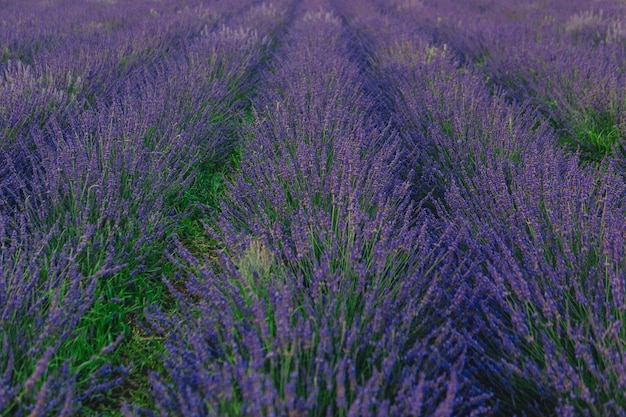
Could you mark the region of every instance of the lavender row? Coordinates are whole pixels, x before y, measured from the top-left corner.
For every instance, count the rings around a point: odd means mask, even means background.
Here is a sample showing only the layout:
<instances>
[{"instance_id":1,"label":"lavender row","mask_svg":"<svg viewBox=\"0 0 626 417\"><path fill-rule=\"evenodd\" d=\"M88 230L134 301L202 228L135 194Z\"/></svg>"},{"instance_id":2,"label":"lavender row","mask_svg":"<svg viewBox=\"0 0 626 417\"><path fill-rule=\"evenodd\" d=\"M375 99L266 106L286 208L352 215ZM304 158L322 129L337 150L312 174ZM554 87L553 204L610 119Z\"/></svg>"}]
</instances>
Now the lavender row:
<instances>
[{"instance_id":1,"label":"lavender row","mask_svg":"<svg viewBox=\"0 0 626 417\"><path fill-rule=\"evenodd\" d=\"M494 94L485 83L480 70L460 64L454 51L428 42L430 38L411 29L412 21L398 16L387 25L373 7L353 23L378 41L379 48L372 60L388 79L396 111L395 126L405 134L405 143L414 145L415 163L427 166L422 176L440 198L437 213L468 232L463 241L462 258L475 260L478 266L467 275L474 286L473 295L482 301L465 313L479 317L472 360L478 362L474 383L493 393L498 413L534 415L622 415L626 414L622 382L624 378L624 338L622 330L626 273L625 253L626 186L611 158L599 166L579 166L578 155L566 154L556 146L556 132L545 123L533 103L509 104L506 93Z\"/></svg>"},{"instance_id":2,"label":"lavender row","mask_svg":"<svg viewBox=\"0 0 626 417\"><path fill-rule=\"evenodd\" d=\"M182 9L177 15L173 4L160 4L171 15L159 22L159 13L149 13L147 7L127 8L102 6L106 17L109 10L124 11L124 18L112 17L113 24L130 20L140 28L149 27L150 36L142 37L142 29L129 28L126 52L136 60L131 69L122 72L111 55L120 44L115 31L108 37L106 27L79 30L69 39L65 38L76 22L69 16L67 21L52 19L59 35L52 34L31 63L9 60L2 65L3 77L0 87L3 96L0 153L0 243L2 250L0 269L0 376L0 410L3 415L74 415L85 402L120 382L129 369L112 369L105 356L121 343L123 335L111 334L104 346L92 346L84 326L77 327L97 301L95 288L112 279L123 270L142 274L145 259L160 250L158 243L172 226L177 214L167 210L166 199L179 195L193 178L194 163L208 156L219 161L232 145L226 131L236 94L245 89L245 85L234 91L232 83L246 79L246 73L260 59L264 38L251 29L214 24L218 16L202 16L202 8ZM249 10L244 23L258 22L259 30L268 31L275 17L271 9L240 3L238 7ZM84 51L87 65L103 64L95 70L97 77L108 75L105 89L95 88L68 50ZM76 364L72 351L94 347L93 358ZM95 16L81 4L67 3L80 16ZM101 30L99 44L92 44L92 30ZM115 293L107 303L124 303ZM95 369L96 373L87 376L81 369Z\"/></svg>"},{"instance_id":3,"label":"lavender row","mask_svg":"<svg viewBox=\"0 0 626 417\"><path fill-rule=\"evenodd\" d=\"M397 7L387 9L392 15L410 18L417 30L440 46L447 45L460 59L478 69L492 88L506 94L507 98L520 102L531 99L557 130L559 143L573 151L579 150L583 160L600 162L608 153L623 152L622 141L626 132L624 115L625 89L624 67L626 55L626 10L622 3L609 1L588 2L580 1L550 1L545 4L511 1L486 6L483 2L459 2L452 0L445 2L397 2Z\"/></svg>"},{"instance_id":4,"label":"lavender row","mask_svg":"<svg viewBox=\"0 0 626 417\"><path fill-rule=\"evenodd\" d=\"M153 327L168 337L166 365L174 385L157 375L153 381L160 415L419 415L445 415L479 406L485 398L466 382L465 364L466 337L453 329L454 312L467 289L458 285L469 268L454 258L459 236L457 228L444 228L427 211L415 206L407 183L395 179L405 159L395 134L372 121L373 100L362 92L365 81L354 63L350 62L344 24L328 3L305 2L297 6L293 25L281 41L282 46L262 82L254 119L244 131L244 154L239 171L229 186L221 211L207 223L207 232L218 242L219 252L200 260L178 243L172 256L186 272L184 289L171 285L179 298L180 316L170 317L157 310L152 315Z\"/></svg>"}]
</instances>

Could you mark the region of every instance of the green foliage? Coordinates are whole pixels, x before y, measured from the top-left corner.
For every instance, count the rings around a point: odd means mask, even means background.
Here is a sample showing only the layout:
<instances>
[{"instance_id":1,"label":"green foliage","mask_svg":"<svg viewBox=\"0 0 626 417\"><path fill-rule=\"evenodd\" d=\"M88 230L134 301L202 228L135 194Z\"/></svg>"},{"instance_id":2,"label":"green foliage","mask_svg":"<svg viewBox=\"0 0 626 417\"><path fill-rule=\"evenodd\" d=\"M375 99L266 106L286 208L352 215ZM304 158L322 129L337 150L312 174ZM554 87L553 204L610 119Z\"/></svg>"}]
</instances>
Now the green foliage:
<instances>
[{"instance_id":1,"label":"green foliage","mask_svg":"<svg viewBox=\"0 0 626 417\"><path fill-rule=\"evenodd\" d=\"M618 127L618 120L616 115L612 113L599 113L592 110L587 110L577 117L573 117L573 122L561 137L561 145L572 150L580 152L581 159L586 162L600 162L608 155L612 154L620 139L624 138L624 134Z\"/></svg>"},{"instance_id":2,"label":"green foliage","mask_svg":"<svg viewBox=\"0 0 626 417\"><path fill-rule=\"evenodd\" d=\"M219 210L219 202L224 190L226 177L238 166L241 150L237 146L225 162L219 163L209 160L201 162L191 170L196 174L189 187L181 196L170 203L174 210L179 213L184 213L176 227L176 233L180 240L194 255L205 256L214 250L216 244L207 236L203 222L207 209L214 210Z\"/></svg>"},{"instance_id":3,"label":"green foliage","mask_svg":"<svg viewBox=\"0 0 626 417\"><path fill-rule=\"evenodd\" d=\"M119 415L121 402L131 402L137 405L146 407L150 406L148 371L162 370L161 355L164 351L163 340L146 334L142 329L143 311L148 305L158 304L165 310L173 308L173 300L162 281L154 278L163 274L168 275L171 271L171 267L163 262L161 256L154 255L148 262L149 266L146 271L132 276L128 270L116 275L110 279L99 282L98 292L100 297L91 310L81 321L79 325L80 334L74 339L65 344L63 351L74 355L73 364L86 378L102 364L83 360L111 343L113 339L119 335L123 335L123 342L105 359L114 367L125 367L130 371L121 384L100 395L91 397L88 403L83 405L82 415L92 415L97 412L107 415Z\"/></svg>"}]
</instances>

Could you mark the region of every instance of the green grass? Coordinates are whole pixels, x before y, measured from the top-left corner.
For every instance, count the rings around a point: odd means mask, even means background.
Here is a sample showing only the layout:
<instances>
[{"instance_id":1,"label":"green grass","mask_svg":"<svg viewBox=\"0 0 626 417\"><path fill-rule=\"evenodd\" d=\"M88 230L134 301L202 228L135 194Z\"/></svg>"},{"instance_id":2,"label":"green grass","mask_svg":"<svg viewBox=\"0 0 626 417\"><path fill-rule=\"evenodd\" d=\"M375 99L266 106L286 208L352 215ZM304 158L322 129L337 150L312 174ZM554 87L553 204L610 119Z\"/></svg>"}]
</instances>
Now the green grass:
<instances>
[{"instance_id":1,"label":"green grass","mask_svg":"<svg viewBox=\"0 0 626 417\"><path fill-rule=\"evenodd\" d=\"M127 262L118 268L97 278L95 292L95 301L87 313L81 317L70 338L62 342L55 354L47 372L52 373L60 369L65 361L69 361L71 374L76 375L77 393L83 392L93 383L92 377L102 366L111 365L114 370L106 379L122 376L115 369L128 366L129 374L124 383L111 391L92 395L83 405L82 415L93 415L97 412L106 415L115 415L121 401L134 401L139 404L145 403L148 382L146 369L160 369L160 354L163 350L162 342L142 334L139 324L142 318L144 308L152 304L158 304L165 309L173 307L172 297L161 279L162 274L170 275L171 266L164 262L162 255L166 243L163 238L146 244L140 249L142 257L138 260L132 259L118 259L117 262ZM46 254L56 254L65 246L80 247L79 240L88 239L82 250L77 250L76 259L87 282L91 276L101 274L108 254L107 246L114 243L118 253L128 252L134 241L140 237L141 230L133 221L120 225L119 235L111 240L112 226L103 221L98 224L99 228L91 237L79 228L66 228L51 240L45 249ZM119 337L123 337L120 345L110 353L100 354L101 350L115 341ZM53 212L51 218L67 212L76 217L82 213L73 213L72 207L64 207L57 213ZM25 369L33 368L35 362L27 357ZM123 243L123 236L131 236L130 242ZM41 279L45 279L48 269L44 267ZM45 341L50 345L55 342L54 338ZM92 219L84 219L90 223Z\"/></svg>"},{"instance_id":2,"label":"green grass","mask_svg":"<svg viewBox=\"0 0 626 417\"><path fill-rule=\"evenodd\" d=\"M171 282L177 283L178 267L170 262L164 255L166 248L164 239L151 250L152 255L144 261L145 266L143 272L131 278L127 272L120 274L99 286L99 294L103 297L93 308L83 324L99 336L98 342L84 345L85 353L97 351L111 341L110 334L116 335L125 332L124 341L108 359L114 366L130 366L130 372L123 384L113 389L86 405L83 414L101 413L108 416L121 416L120 406L125 402L144 408L154 408L150 392L149 373L157 371L162 377L167 375L161 359L165 351L163 338L146 333L143 329L146 324L142 313L147 306L156 305L165 312L173 313L176 307L175 299L162 280L162 276ZM203 223L206 213L202 207L217 211L224 190L225 178L235 170L239 163L241 151L236 146L227 159L219 164L209 159L200 162L191 169L194 177L186 191L167 200L168 208L181 215L176 223L172 224L166 235L175 233L184 245L196 256L209 257L215 251L215 242L207 236ZM110 302L114 298L123 301L115 303Z\"/></svg>"},{"instance_id":3,"label":"green grass","mask_svg":"<svg viewBox=\"0 0 626 417\"><path fill-rule=\"evenodd\" d=\"M606 156L611 154L624 134L617 128L618 120L616 115L609 112L601 113L590 110L586 110L581 116L575 118L571 128L561 135L560 144L569 149L580 152L581 160L587 162L601 162Z\"/></svg>"},{"instance_id":4,"label":"green grass","mask_svg":"<svg viewBox=\"0 0 626 417\"><path fill-rule=\"evenodd\" d=\"M219 210L219 203L224 190L226 176L237 168L241 157L241 150L237 146L227 160L221 163L216 163L212 161L202 161L195 170L196 175L188 190L179 198L172 205L176 211L187 213L176 226L176 235L192 254L199 256L204 255L214 250L215 244L207 235L202 221L205 217L205 211L203 207L212 210Z\"/></svg>"},{"instance_id":5,"label":"green grass","mask_svg":"<svg viewBox=\"0 0 626 417\"><path fill-rule=\"evenodd\" d=\"M148 334L142 329L145 324L143 312L147 306L156 305L164 311L173 313L176 305L173 297L162 280L163 276L171 282L176 282L178 270L163 254L166 249L165 238L150 249L151 255L144 262L144 270L132 278L128 270L100 283L98 289L99 300L81 323L81 336L91 334L92 338L78 337L70 343L75 347L79 347L80 357L77 362L88 358L123 332L125 336L120 346L107 358L113 366L130 367L129 374L124 383L84 405L83 416L98 413L113 416L121 416L120 407L124 401L145 408L153 408L150 392L149 372L159 372L162 376L166 374L161 358L165 351L162 338ZM182 215L177 223L172 225L166 234L175 233L187 248L196 255L207 256L214 250L215 244L207 235L202 222L205 213L198 204L213 209L217 209L224 186L224 179L238 163L239 151L234 151L226 162L218 164L208 160L200 162L193 170L194 178L187 190L178 197L169 201L168 206ZM84 370L86 374L94 370L89 367Z\"/></svg>"},{"instance_id":6,"label":"green grass","mask_svg":"<svg viewBox=\"0 0 626 417\"><path fill-rule=\"evenodd\" d=\"M101 363L95 363L91 367L88 362L80 362L110 343L119 335L124 334L122 344L105 358L113 367L129 367L129 373L122 384L103 394L93 397L88 403L84 404L83 415L92 415L97 412L107 415L117 415L122 402L131 402L144 406L149 406L150 402L148 394L148 370L162 370L161 355L164 351L163 340L145 334L141 326L144 308L153 304L158 304L165 310L173 308L174 302L165 285L160 278L161 274L169 275L170 266L164 262L160 254L155 253L148 262L147 271L131 276L129 269L124 271L107 280L101 280L98 284L98 292L99 300L79 324L79 336L66 343L67 355L74 355L75 360L82 368L80 372L86 377L94 372Z\"/></svg>"}]
</instances>

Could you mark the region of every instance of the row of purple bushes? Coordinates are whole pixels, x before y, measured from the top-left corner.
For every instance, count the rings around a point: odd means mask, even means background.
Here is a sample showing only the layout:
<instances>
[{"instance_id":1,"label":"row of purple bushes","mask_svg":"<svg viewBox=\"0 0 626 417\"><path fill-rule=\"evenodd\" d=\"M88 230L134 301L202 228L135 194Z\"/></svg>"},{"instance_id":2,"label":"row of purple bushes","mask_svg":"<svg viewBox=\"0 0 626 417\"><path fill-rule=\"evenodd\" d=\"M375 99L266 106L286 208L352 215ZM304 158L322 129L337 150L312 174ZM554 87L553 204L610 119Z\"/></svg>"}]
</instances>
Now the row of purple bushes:
<instances>
[{"instance_id":1,"label":"row of purple bushes","mask_svg":"<svg viewBox=\"0 0 626 417\"><path fill-rule=\"evenodd\" d=\"M125 334L94 335L84 324L103 297L100 286L126 276L107 303L124 303L121 288L131 288L139 275L167 285L176 305L154 305L145 310L146 331L164 343L164 354L149 375L149 405L123 402L120 415L380 416L523 415L595 416L626 415L626 188L623 159L626 23L623 6L613 2L560 1L530 2L396 0L304 1L135 2L69 1L20 7L8 4L0 14L0 177L0 415L75 415L106 393L124 386L133 366L115 366L107 357L124 346ZM174 204L189 190L203 162L222 164L236 152L241 155L222 192L219 207L204 207L205 252L176 234L176 225L190 214ZM149 270L145 261L155 255L175 268L175 275ZM72 352L93 351L82 364Z\"/></svg>"},{"instance_id":2,"label":"row of purple bushes","mask_svg":"<svg viewBox=\"0 0 626 417\"><path fill-rule=\"evenodd\" d=\"M462 256L478 262L471 274L480 303L465 313L481 318L474 335L475 360L479 363L474 382L493 394L499 413L516 413L532 415L622 415L626 413L623 322L625 289L626 189L621 168L623 156L617 148L597 164L586 165L583 151L571 154L557 146L559 129L554 129L536 101L539 94L550 93L538 86L528 97L511 102L511 89L492 89L484 67L443 43L432 42L432 32L414 29L413 20L445 14L445 8L433 10L422 4L392 12L357 16L354 25L376 44L372 65L388 82L396 115L396 128L405 133L405 143L415 149L416 164L424 166L422 177L441 197L436 205L439 214L467 232L462 244ZM578 94L571 107L583 108L591 94L622 106L624 98L614 98L622 91L614 85L622 81L618 61L604 60L605 49L615 46L614 56L623 55L624 41L615 45L577 45L582 54L595 55L603 64L604 77L587 77L589 94ZM542 71L543 66L532 67L533 62L549 62L546 56L536 51L523 68ZM463 18L487 19L489 11L472 8ZM541 74L543 82L556 84L565 75L558 72ZM568 61L572 72L581 71L581 61ZM491 52L496 49L482 39L475 44ZM524 5L516 5L513 9L524 20ZM550 41L541 39L531 46L537 50ZM475 31L495 30L488 22ZM553 13L563 12L561 5L554 5ZM520 70L519 63L502 71ZM472 48L454 46L469 54ZM611 86L604 82L608 77L616 81ZM450 30L451 38L464 36ZM538 17L531 12L527 24ZM509 27L512 36L522 36Z\"/></svg>"},{"instance_id":3,"label":"row of purple bushes","mask_svg":"<svg viewBox=\"0 0 626 417\"><path fill-rule=\"evenodd\" d=\"M459 241L457 228L447 228L413 201L410 184L397 178L407 160L396 134L371 122L372 100L363 93L364 79L349 58L344 26L329 4L306 2L297 7L296 18L259 89L254 120L244 127L242 164L227 189L220 213L212 218L206 228L221 248L216 268L209 259L194 258L180 243L173 255L188 273L186 287L178 292L180 316L169 317L156 311L152 316L153 326L168 336L166 365L174 384L165 384L157 377L154 383L160 415L446 415L453 411L458 396L467 399L462 408L469 410L484 398L464 382L463 357L467 346L462 330L454 330L451 324L461 311L445 305L457 296L445 290L459 283L467 269L455 256Z\"/></svg>"},{"instance_id":4,"label":"row of purple bushes","mask_svg":"<svg viewBox=\"0 0 626 417\"><path fill-rule=\"evenodd\" d=\"M389 13L406 21L408 15L413 23L409 30L440 46L446 45L461 62L473 68L492 91L510 100L521 102L530 100L555 129L558 141L567 148L580 152L583 159L598 162L617 145L626 132L625 102L626 80L624 73L626 35L625 6L622 2L600 1L593 2L552 0L547 2L495 1L469 1L462 4L454 0L439 2L425 0L412 7L400 1L396 9L388 8Z\"/></svg>"},{"instance_id":5,"label":"row of purple bushes","mask_svg":"<svg viewBox=\"0 0 626 417\"><path fill-rule=\"evenodd\" d=\"M229 126L236 117L239 88L260 60L268 32L278 20L275 10L249 2L222 2L209 7L199 2L182 7L181 2L126 2L116 5L100 2L65 1L62 5L21 4L3 10L2 43L5 52L0 69L0 248L0 410L2 415L72 415L92 400L121 382L130 369L113 369L105 357L123 340L124 334L96 334L106 323L89 325L95 303L126 303L123 293L143 291L133 277L145 273L145 259L163 251L161 242L180 216L167 202L182 194L194 177L194 165L207 159L218 162L226 158L233 146ZM100 290L121 279L125 280L105 300ZM75 353L87 350L83 363L77 363Z\"/></svg>"}]
</instances>

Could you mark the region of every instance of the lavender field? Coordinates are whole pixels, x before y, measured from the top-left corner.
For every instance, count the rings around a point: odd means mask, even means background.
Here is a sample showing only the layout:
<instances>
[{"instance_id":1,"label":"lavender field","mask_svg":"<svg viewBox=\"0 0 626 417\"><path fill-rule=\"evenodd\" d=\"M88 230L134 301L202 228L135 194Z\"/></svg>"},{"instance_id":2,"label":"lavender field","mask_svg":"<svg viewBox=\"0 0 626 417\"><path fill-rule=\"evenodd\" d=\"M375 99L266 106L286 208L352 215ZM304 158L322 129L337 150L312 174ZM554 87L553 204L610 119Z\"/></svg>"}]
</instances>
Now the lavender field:
<instances>
[{"instance_id":1,"label":"lavender field","mask_svg":"<svg viewBox=\"0 0 626 417\"><path fill-rule=\"evenodd\" d=\"M0 0L0 417L73 416L626 416L626 1L617 0Z\"/></svg>"}]
</instances>

